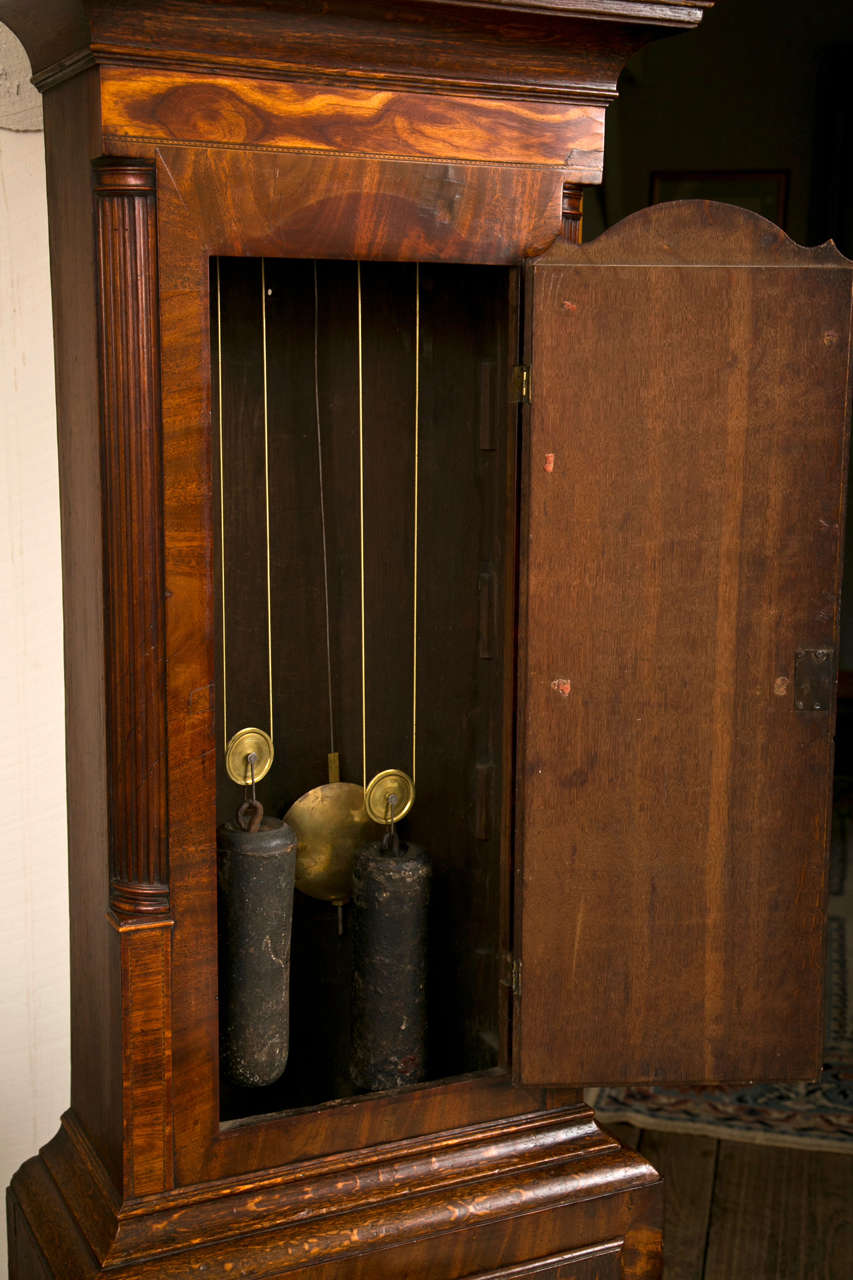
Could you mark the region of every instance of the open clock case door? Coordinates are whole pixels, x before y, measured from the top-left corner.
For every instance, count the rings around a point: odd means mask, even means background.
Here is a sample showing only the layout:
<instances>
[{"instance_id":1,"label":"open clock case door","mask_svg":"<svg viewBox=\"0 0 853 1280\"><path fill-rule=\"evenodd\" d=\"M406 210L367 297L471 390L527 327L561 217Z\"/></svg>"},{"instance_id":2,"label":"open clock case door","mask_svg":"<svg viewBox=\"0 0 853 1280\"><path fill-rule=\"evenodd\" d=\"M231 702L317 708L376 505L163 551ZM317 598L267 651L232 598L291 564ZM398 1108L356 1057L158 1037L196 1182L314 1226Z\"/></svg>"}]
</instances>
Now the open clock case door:
<instances>
[{"instance_id":1,"label":"open clock case door","mask_svg":"<svg viewBox=\"0 0 853 1280\"><path fill-rule=\"evenodd\" d=\"M524 1082L602 1083L813 1078L821 1064L823 922L830 799L841 536L847 448L852 265L830 245L803 250L764 219L734 207L689 201L643 210L586 247L558 244L528 269L527 342L532 372L523 482L517 844L515 1071Z\"/></svg>"}]
</instances>

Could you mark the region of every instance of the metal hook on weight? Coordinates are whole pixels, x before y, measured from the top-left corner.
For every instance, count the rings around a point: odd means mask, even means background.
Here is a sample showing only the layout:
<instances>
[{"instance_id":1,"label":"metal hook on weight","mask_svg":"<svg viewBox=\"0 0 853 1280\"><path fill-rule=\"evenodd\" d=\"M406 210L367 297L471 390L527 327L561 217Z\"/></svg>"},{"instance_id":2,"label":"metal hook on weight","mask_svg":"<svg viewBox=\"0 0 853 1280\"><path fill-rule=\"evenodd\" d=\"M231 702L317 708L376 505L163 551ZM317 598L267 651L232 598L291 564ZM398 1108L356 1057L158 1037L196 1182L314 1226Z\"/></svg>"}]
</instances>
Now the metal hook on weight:
<instances>
[{"instance_id":1,"label":"metal hook on weight","mask_svg":"<svg viewBox=\"0 0 853 1280\"><path fill-rule=\"evenodd\" d=\"M382 848L384 852L392 852L397 855L400 851L400 842L395 826L395 819L394 812L398 804L398 798L395 793L390 793L386 798L385 817L386 832L382 842Z\"/></svg>"},{"instance_id":2,"label":"metal hook on weight","mask_svg":"<svg viewBox=\"0 0 853 1280\"><path fill-rule=\"evenodd\" d=\"M245 831L254 833L260 830L264 815L263 805L257 800L256 793L255 764L258 758L254 752L250 752L246 758L251 780L251 798L246 798L237 811L237 823ZM247 789L244 783L244 798Z\"/></svg>"}]
</instances>

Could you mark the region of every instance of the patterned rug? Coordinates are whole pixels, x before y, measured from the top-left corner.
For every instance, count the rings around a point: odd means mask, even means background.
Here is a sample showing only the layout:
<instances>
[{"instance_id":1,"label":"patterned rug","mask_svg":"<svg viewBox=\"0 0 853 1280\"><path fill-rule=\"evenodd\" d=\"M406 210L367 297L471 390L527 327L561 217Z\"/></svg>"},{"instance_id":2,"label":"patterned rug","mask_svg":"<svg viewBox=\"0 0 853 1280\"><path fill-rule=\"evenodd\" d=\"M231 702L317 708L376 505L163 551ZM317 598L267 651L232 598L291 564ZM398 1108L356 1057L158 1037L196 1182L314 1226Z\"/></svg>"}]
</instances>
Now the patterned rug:
<instances>
[{"instance_id":1,"label":"patterned rug","mask_svg":"<svg viewBox=\"0 0 853 1280\"><path fill-rule=\"evenodd\" d=\"M837 802L833 828L828 916L825 1006L826 1014L825 1064L820 1081L813 1084L736 1086L725 1089L707 1087L635 1087L591 1089L585 1095L603 1123L629 1123L642 1128L706 1134L712 1137L853 1153L853 789L847 787Z\"/></svg>"}]
</instances>

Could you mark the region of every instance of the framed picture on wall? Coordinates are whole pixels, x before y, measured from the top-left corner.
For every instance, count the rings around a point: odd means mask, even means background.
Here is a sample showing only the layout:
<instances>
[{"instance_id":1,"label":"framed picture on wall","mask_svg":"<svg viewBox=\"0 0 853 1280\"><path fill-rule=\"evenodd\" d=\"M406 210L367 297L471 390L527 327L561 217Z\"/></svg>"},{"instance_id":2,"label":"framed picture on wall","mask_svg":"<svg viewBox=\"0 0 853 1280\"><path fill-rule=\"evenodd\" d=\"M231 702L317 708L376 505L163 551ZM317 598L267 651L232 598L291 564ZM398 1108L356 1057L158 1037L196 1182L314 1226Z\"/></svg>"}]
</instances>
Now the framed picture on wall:
<instances>
[{"instance_id":1,"label":"framed picture on wall","mask_svg":"<svg viewBox=\"0 0 853 1280\"><path fill-rule=\"evenodd\" d=\"M760 214L784 229L785 225L788 185L788 172L781 170L662 170L651 172L650 204L686 199L708 199L736 205Z\"/></svg>"}]
</instances>

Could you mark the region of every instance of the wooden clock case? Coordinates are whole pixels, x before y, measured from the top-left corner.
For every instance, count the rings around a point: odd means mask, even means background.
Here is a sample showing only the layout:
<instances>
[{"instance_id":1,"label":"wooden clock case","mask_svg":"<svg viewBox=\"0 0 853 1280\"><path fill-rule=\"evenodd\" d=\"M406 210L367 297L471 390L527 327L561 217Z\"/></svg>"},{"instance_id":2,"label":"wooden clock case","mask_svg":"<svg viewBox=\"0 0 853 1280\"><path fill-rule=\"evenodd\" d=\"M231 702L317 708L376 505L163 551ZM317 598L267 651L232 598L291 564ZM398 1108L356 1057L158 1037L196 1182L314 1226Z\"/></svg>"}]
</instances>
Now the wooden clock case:
<instances>
[{"instance_id":1,"label":"wooden clock case","mask_svg":"<svg viewBox=\"0 0 853 1280\"><path fill-rule=\"evenodd\" d=\"M12 1277L389 1277L594 1280L659 1276L661 1189L656 1171L600 1130L577 1089L587 1083L645 1079L805 1078L819 1065L820 914L832 718L825 694L803 693L794 653L829 653L835 642L850 329L850 267L831 249L801 251L763 221L733 210L686 207L640 215L584 251L577 248L582 186L601 179L604 114L627 56L652 36L696 25L707 3L678 0L496 0L492 3L210 3L199 0L52 0L47 12L4 0L0 15L24 39L45 104L56 338L65 587L72 974L72 1104L55 1139L17 1173L8 1196ZM235 280L267 260L289 306L310 295L305 263L338 280L327 326L350 304L354 261L387 299L419 262L433 369L424 401L425 438L456 450L452 482L438 455L425 468L428 564L458 551L471 591L458 605L461 638L441 639L456 579L437 573L428 648L436 664L489 663L459 691L462 720L489 727L457 745L450 696L435 695L423 817L435 857L441 998L430 1080L395 1092L345 1098L323 1074L324 1040L302 1070L318 1091L231 1097L218 1076L215 824L222 805L217 623L214 278ZM282 492L297 494L308 465L284 387L276 445ZM307 714L271 798L280 803L308 784L320 746ZM758 402L761 424L776 421L794 399L808 449L747 426L746 402ZM692 387L698 394L705 467L671 404ZM302 1044L331 1007L301 981ZM377 457L412 458L376 408ZM777 350L748 354L781 311L795 317ZM276 542L283 555L314 517L307 498ZM297 579L292 612L278 609L277 636L313 608ZM476 506L480 541L468 555L453 520ZM678 340L686 324L682 375L652 372ZM307 366L305 324L293 323L288 369ZM637 332L627 319L650 296L676 329L651 316ZM339 372L353 353L350 318L327 362ZM396 302L375 337L377 350L400 337ZM809 509L803 532L786 520L782 492ZM777 994L759 990L754 969L772 957ZM709 681L703 694L682 664L698 651ZM786 873L802 862L797 903L785 900ZM571 273L582 266L617 263L617 278ZM607 525L607 510L634 513L632 529ZM394 751L391 711L373 727ZM565 561L569 511L579 575ZM782 837L791 845L769 869L764 855ZM454 769L429 773L445 742ZM757 706L755 661L772 692ZM621 414L644 430L600 428ZM705 320L684 319L698 295ZM326 938L326 973L340 958ZM712 435L725 403L731 425Z\"/></svg>"}]
</instances>

